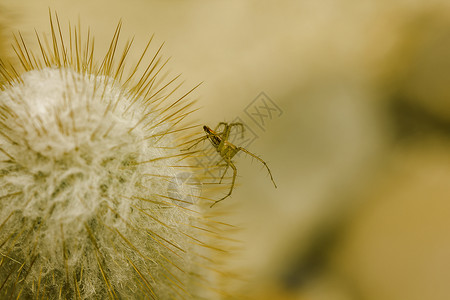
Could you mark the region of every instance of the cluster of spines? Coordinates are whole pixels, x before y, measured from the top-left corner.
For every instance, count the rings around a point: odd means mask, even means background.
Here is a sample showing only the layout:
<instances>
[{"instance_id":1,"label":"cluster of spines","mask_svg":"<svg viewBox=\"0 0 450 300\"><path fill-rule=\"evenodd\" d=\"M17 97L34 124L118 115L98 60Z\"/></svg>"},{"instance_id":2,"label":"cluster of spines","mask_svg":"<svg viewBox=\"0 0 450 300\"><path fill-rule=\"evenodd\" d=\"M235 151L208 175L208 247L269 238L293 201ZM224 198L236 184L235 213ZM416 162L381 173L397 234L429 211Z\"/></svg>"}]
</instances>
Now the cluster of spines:
<instances>
[{"instance_id":1,"label":"cluster of spines","mask_svg":"<svg viewBox=\"0 0 450 300\"><path fill-rule=\"evenodd\" d=\"M69 42L64 39L58 17L55 13L55 20L50 14L51 36L50 42L36 32L40 58L28 47L20 33L14 37L15 43L13 47L20 64L20 69L14 64L9 64L0 60L0 89L4 90L11 86L22 83L21 75L26 72L46 68L67 68L85 76L104 76L105 80L110 80L120 85L122 92L135 101L129 104L129 108L138 101L146 107L151 107L151 113L157 113L160 117L156 123L146 124L147 114L129 130L130 134L136 127L141 125L153 128L163 123L171 124L165 130L145 137L159 139L167 135L174 135L183 145L187 137L178 136L180 132L191 129L197 125L179 125L193 110L189 110L194 102L186 99L198 86L198 85L168 104L167 103L182 84L173 87L180 75L175 76L163 85L158 77L169 59L163 62L160 54L163 44L158 48L144 72L138 75L141 64L153 38L150 39L138 61L125 76L125 61L134 40L128 41L117 59L119 37L122 25L119 21L107 52L100 64L96 64L94 54L94 40L88 28L85 41L83 37L80 24L72 29L69 23ZM165 195L154 195L165 200L156 201L158 205L177 207L189 214L198 214L195 220L196 224L179 224L189 226L194 233L183 233L193 245L219 253L226 253L221 248L202 241L204 235L216 238L223 238L221 231L227 224L213 221L193 209L175 204L172 200L181 201ZM14 268L5 276L0 277L5 280L0 283L0 296L8 281L13 279L12 291L4 291L4 295L20 298L24 288L19 285L25 280L39 257L36 248L32 246L28 262L15 260L11 255L13 246L6 253L0 252L0 268L8 261L13 264L17 264L18 268ZM62 297L68 284L73 288L75 297L82 299L82 293L79 284L83 276L83 269L77 270L70 274L68 268L69 250L66 245L63 228L61 224L63 259L66 272L64 285L59 286L58 295ZM96 259L107 293L111 299L119 298L102 262L104 258L95 236L88 224L85 224L86 231L93 246ZM130 258L125 257L134 269L136 277L143 295L151 299L157 299L158 295L153 291L152 285ZM149 237L176 256L183 255L187 250L150 230ZM182 298L190 298L189 288L176 280L169 278L175 294ZM133 162L137 165L155 162L159 160L176 158L183 159L189 158L194 152L182 152L167 156L163 156L144 161ZM0 243L0 250L6 245L13 245L16 241L31 233L24 228ZM40 275L35 282L36 299L47 297ZM199 280L193 282L223 295L228 295L225 291L210 287L200 279L203 275L194 273L191 275ZM139 207L134 205L134 208L169 230L174 230L171 226L149 214ZM0 133L12 143L18 142L2 132L7 131L9 125L0 120ZM108 228L116 231L118 237L132 249L139 251L138 247L134 245L116 229ZM30 225L30 230L39 231L45 222L45 218ZM5 164L14 161L14 157L0 147L0 152L6 157ZM196 262L204 268L212 270L218 274L223 273L207 263ZM5 114L15 114L6 107L1 107L0 119L5 120ZM0 201L19 195L21 191L0 195ZM4 220L0 220L0 232L12 216L14 211ZM171 167L196 169L195 165L182 165L178 164ZM131 200L156 202L152 199L135 197ZM123 220L127 227L138 230L133 224ZM212 261L207 256L197 255L206 261ZM198 196L199 201L214 200ZM168 264L181 268L166 258ZM149 176L165 176L156 174L145 174ZM111 206L107 208L118 215ZM33 246L38 241L32 241ZM108 109L115 110L114 106Z\"/></svg>"}]
</instances>

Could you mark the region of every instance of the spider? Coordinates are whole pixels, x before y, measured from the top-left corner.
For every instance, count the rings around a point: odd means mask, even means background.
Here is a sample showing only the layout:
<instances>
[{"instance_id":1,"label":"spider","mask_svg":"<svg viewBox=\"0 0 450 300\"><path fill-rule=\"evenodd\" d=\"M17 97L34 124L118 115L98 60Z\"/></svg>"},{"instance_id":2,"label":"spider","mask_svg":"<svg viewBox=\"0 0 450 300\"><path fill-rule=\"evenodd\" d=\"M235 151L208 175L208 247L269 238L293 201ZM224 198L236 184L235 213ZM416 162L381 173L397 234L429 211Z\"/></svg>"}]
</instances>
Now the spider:
<instances>
[{"instance_id":1,"label":"spider","mask_svg":"<svg viewBox=\"0 0 450 300\"><path fill-rule=\"evenodd\" d=\"M227 195L220 199L214 202L210 207L212 207L219 202L223 201L225 199L230 196L233 190L237 173L237 169L232 160L235 155L240 151L244 152L260 161L267 169L269 173L271 179L276 189L278 187L275 183L270 170L266 162L256 155L250 152L244 148L235 146L235 145L228 141L229 136L232 128L235 127L240 127L243 136L244 131L244 127L242 123L232 123L220 122L213 131L209 126L203 126L203 130L205 131L206 135L202 137L195 143L185 150L189 150L198 144L206 139L208 139L221 157L221 161L225 161L226 168L219 182L220 184L230 166L233 170L233 175L230 189ZM223 126L223 130L219 132L220 126Z\"/></svg>"}]
</instances>

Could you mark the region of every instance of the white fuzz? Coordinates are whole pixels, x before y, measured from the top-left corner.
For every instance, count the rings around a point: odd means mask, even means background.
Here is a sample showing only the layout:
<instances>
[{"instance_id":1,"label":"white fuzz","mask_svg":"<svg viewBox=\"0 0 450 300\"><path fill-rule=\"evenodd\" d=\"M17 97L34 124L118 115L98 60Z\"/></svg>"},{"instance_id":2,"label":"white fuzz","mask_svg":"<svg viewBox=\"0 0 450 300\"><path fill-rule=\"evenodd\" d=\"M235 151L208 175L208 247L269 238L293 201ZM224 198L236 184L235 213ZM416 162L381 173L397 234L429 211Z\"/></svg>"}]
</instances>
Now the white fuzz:
<instances>
[{"instance_id":1,"label":"white fuzz","mask_svg":"<svg viewBox=\"0 0 450 300\"><path fill-rule=\"evenodd\" d=\"M150 72L145 71L140 79L134 79L136 68L122 84L123 65L114 65L112 46L100 66L93 65L89 50L90 40L83 47L75 29L75 49L71 55L64 43L60 29L57 36L52 23L53 49L41 49L43 59L38 63L24 43L17 43L16 52L24 70L20 73L0 61L0 196L0 298L99 299L175 299L198 298L209 293L198 292L198 286L208 286L212 290L224 293L210 285L201 266L212 265L210 254L224 252L210 243L213 238L221 237L221 224L209 221L202 211L199 195L191 195L193 182L199 184L188 161L191 153L180 151L185 140L177 133L189 128L179 126L192 102L187 101L184 96L169 101L172 91L163 94L164 87L154 87L157 59ZM117 44L119 25L111 45ZM127 44L122 61L130 48ZM83 55L77 49L87 49ZM61 42L55 40L59 34Z\"/></svg>"},{"instance_id":2,"label":"white fuzz","mask_svg":"<svg viewBox=\"0 0 450 300\"><path fill-rule=\"evenodd\" d=\"M6 119L5 123L14 128L8 136L14 140L18 141L21 145L7 144L2 148L15 158L16 165L22 167L14 172L9 172L4 178L4 183L21 191L23 199L8 203L5 207L16 211L20 206L23 215L32 218L42 218L47 216L47 221L55 231L57 223L68 227L72 230L81 231L84 223L95 217L103 205L112 206L127 214L130 210L130 202L117 199L121 197L129 198L133 186L144 184L141 179L135 178L138 166L125 168L138 161L160 156L160 150L143 138L145 134L142 128L136 128L132 132L128 132L139 120L144 112L124 111L129 100L103 78L83 77L69 70L55 69L45 69L38 71L30 71L22 76L23 82L1 93L0 102L15 114ZM169 175L169 168L157 168L151 163L144 167L148 173L163 172ZM161 181L153 187L160 192L164 189ZM52 233L50 239L42 242L53 242L56 233ZM107 106L119 103L114 111Z\"/></svg>"},{"instance_id":3,"label":"white fuzz","mask_svg":"<svg viewBox=\"0 0 450 300\"><path fill-rule=\"evenodd\" d=\"M86 296L95 293L101 274L96 262L96 253L111 255L101 259L122 260L120 264L108 270L109 279L125 285L128 279L123 272L123 264L133 269L132 263L145 267L149 273L158 276L154 268L171 253L152 239L150 229L155 235L174 236L171 226L189 223L187 215L176 206L161 204L170 200L153 196L166 194L168 182L160 178L175 176L177 159L169 157L180 153L170 149L174 141L169 137L156 141L147 137L167 129L167 125L151 126L159 121L154 114L139 107L135 109L130 100L108 78L80 75L70 70L46 68L38 71L30 71L21 77L22 82L0 93L0 100L4 110L13 113L3 120L10 130L5 130L2 145L3 155L2 182L2 198L1 220L12 218L7 224L13 229L35 227L35 231L17 237L14 254L16 260L20 261L36 250L43 269L33 269L29 277L40 277L64 276L66 267L91 279L84 287ZM118 257L111 256L118 246L126 246L127 250ZM1 236L6 239L10 233L5 227ZM158 179L150 178L144 174L159 175ZM143 225L149 232L132 232L141 230ZM14 164L8 160L8 156L14 157ZM145 252L130 251L135 247ZM147 255L153 256L151 260L145 262ZM97 245L90 240L94 234ZM138 124L145 115L146 122ZM149 210L154 219L148 218ZM70 259L64 260L70 252Z\"/></svg>"}]
</instances>

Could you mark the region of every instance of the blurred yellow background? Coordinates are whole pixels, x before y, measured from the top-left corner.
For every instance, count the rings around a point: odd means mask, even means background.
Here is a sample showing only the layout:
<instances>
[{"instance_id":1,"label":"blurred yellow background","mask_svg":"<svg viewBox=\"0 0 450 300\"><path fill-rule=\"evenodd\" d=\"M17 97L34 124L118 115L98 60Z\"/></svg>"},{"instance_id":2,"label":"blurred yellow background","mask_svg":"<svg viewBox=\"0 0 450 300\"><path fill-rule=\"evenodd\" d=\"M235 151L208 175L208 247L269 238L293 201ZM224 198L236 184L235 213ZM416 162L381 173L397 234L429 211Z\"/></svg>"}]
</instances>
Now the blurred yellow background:
<instances>
[{"instance_id":1,"label":"blurred yellow background","mask_svg":"<svg viewBox=\"0 0 450 300\"><path fill-rule=\"evenodd\" d=\"M197 93L202 109L195 114L198 123L212 126L222 121L232 121L238 117L259 137L247 148L262 157L270 166L279 189L274 189L264 169L249 157L241 156L235 161L239 171L238 185L232 197L220 204L233 210L229 221L244 227L239 237L243 242L243 250L228 267L246 273L250 280L233 287L250 299L358 299L377 300L450 299L450 198L450 2L444 0L374 1L339 0L307 1L202 1L198 0L172 1L131 0L127 1L22 1L3 0L1 6L4 44L9 45L10 32L21 31L25 36L48 30L48 7L58 12L61 22L80 19L82 24L91 26L98 48L106 47L120 18L124 22L122 37L135 37L135 49L142 49L153 32L158 43L165 41L164 54L172 57L169 69L175 73L182 72L188 87L204 81ZM246 112L246 108L255 109L261 91L282 111L264 117L264 126L260 127Z\"/></svg>"}]
</instances>

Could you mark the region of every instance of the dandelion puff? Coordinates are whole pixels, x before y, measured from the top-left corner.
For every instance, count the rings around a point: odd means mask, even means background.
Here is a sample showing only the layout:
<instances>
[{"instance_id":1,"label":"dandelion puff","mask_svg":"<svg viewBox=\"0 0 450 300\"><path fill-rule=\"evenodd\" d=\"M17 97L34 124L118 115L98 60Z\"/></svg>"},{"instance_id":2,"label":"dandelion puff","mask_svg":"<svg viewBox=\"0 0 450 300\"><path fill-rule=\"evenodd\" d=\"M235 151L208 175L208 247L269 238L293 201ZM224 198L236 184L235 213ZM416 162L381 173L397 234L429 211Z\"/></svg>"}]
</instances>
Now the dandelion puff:
<instances>
[{"instance_id":1,"label":"dandelion puff","mask_svg":"<svg viewBox=\"0 0 450 300\"><path fill-rule=\"evenodd\" d=\"M18 63L0 62L0 298L99 299L189 299L228 297L227 292L214 285L214 277L223 275L214 262L227 251L219 245L228 224L213 221L205 210L213 200L200 194L202 178L196 176L197 168L192 158L199 153L180 151L192 126L186 119L193 110L192 89L179 93L178 76L164 80L161 71L166 63L160 55L161 45L153 56L148 54L150 41L136 64L126 64L132 41L127 42L123 48L118 47L122 23L118 24L106 54L99 61L94 50L94 40L89 28L82 33L82 26L69 27L67 33L63 33L57 14L50 15L51 35L36 34L36 52L19 33L14 36L14 49ZM149 64L143 62L149 56Z\"/></svg>"}]
</instances>

